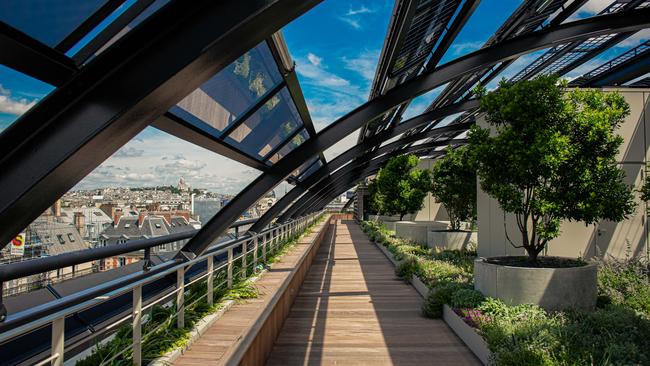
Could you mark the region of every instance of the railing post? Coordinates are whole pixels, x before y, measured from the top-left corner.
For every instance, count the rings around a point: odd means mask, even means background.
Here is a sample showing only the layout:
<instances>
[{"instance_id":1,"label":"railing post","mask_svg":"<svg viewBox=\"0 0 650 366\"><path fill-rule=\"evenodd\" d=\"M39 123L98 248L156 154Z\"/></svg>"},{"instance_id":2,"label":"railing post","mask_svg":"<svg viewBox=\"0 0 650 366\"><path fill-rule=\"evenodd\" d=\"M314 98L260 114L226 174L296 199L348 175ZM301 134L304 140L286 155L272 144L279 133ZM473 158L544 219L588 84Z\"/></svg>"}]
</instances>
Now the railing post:
<instances>
[{"instance_id":1,"label":"railing post","mask_svg":"<svg viewBox=\"0 0 650 366\"><path fill-rule=\"evenodd\" d=\"M253 233L253 273L256 273L257 271L258 255L258 235L255 233Z\"/></svg>"},{"instance_id":2,"label":"railing post","mask_svg":"<svg viewBox=\"0 0 650 366\"><path fill-rule=\"evenodd\" d=\"M177 328L181 329L184 328L184 294L185 290L184 271L184 267L180 267L177 271L177 285L176 302L178 315L177 316Z\"/></svg>"},{"instance_id":3,"label":"railing post","mask_svg":"<svg viewBox=\"0 0 650 366\"><path fill-rule=\"evenodd\" d=\"M227 286L229 289L232 288L233 284L233 248L229 246L228 250L228 254L227 275Z\"/></svg>"},{"instance_id":4,"label":"railing post","mask_svg":"<svg viewBox=\"0 0 650 366\"><path fill-rule=\"evenodd\" d=\"M267 233L263 233L265 234L262 234L262 252L263 260L266 264L267 258Z\"/></svg>"},{"instance_id":5,"label":"railing post","mask_svg":"<svg viewBox=\"0 0 650 366\"><path fill-rule=\"evenodd\" d=\"M207 302L208 306L212 306L214 299L213 293L214 289L213 280L214 282L214 274L213 276L214 268L214 256L210 254L207 258Z\"/></svg>"},{"instance_id":6,"label":"railing post","mask_svg":"<svg viewBox=\"0 0 650 366\"><path fill-rule=\"evenodd\" d=\"M51 356L54 358L50 361L52 366L63 366L64 360L65 321L65 317L63 316L56 319L52 322L52 331Z\"/></svg>"},{"instance_id":7,"label":"railing post","mask_svg":"<svg viewBox=\"0 0 650 366\"><path fill-rule=\"evenodd\" d=\"M133 288L133 302L132 317L133 321L132 328L132 349L133 355L132 357L134 365L140 366L142 362L141 353L142 346L141 343L142 330L141 326L142 322L142 286L137 286Z\"/></svg>"},{"instance_id":8,"label":"railing post","mask_svg":"<svg viewBox=\"0 0 650 366\"><path fill-rule=\"evenodd\" d=\"M241 275L242 279L245 279L247 274L247 253L248 255L247 249L248 245L248 240L243 240L242 245L242 273Z\"/></svg>"}]
</instances>

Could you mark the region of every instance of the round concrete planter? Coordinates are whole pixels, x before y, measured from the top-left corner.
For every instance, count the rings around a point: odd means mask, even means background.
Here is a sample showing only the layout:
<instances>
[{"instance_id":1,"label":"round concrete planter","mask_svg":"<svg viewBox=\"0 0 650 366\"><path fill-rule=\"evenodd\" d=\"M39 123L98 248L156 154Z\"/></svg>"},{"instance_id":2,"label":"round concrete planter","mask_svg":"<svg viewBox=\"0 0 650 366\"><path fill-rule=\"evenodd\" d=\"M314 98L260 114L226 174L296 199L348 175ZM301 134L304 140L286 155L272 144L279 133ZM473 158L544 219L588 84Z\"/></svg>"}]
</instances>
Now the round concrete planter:
<instances>
[{"instance_id":1,"label":"round concrete planter","mask_svg":"<svg viewBox=\"0 0 650 366\"><path fill-rule=\"evenodd\" d=\"M427 245L432 248L447 249L454 249L458 250L469 249L471 243L476 244L477 240L477 233L469 230L460 230L456 231L448 230L430 230L427 234Z\"/></svg>"},{"instance_id":2,"label":"round concrete planter","mask_svg":"<svg viewBox=\"0 0 650 366\"><path fill-rule=\"evenodd\" d=\"M570 308L585 310L591 310L595 307L597 295L597 263L590 263L582 267L560 268L534 268L506 266L486 262L483 258L475 259L474 272L475 288L486 296L500 299L506 303L511 305L527 303L536 304L547 310L560 310Z\"/></svg>"}]
</instances>

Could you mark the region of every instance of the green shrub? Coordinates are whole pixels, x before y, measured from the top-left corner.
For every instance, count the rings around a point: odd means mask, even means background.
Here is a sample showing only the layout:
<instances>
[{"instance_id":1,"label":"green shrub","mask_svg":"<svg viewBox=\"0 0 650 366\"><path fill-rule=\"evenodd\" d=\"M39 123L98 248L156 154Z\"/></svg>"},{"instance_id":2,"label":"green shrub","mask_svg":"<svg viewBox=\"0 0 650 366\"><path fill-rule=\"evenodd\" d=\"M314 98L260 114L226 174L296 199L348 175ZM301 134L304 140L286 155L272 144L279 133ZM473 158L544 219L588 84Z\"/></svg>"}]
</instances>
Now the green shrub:
<instances>
[{"instance_id":1,"label":"green shrub","mask_svg":"<svg viewBox=\"0 0 650 366\"><path fill-rule=\"evenodd\" d=\"M468 271L464 268L448 262L437 260L421 260L417 275L430 288L433 288L439 285L449 283L453 283L470 284L472 281L472 272Z\"/></svg>"},{"instance_id":2,"label":"green shrub","mask_svg":"<svg viewBox=\"0 0 650 366\"><path fill-rule=\"evenodd\" d=\"M598 281L599 303L601 307L610 303L624 306L643 313L650 317L650 279L648 273L648 263L638 260L616 260L612 259L600 264L598 275Z\"/></svg>"},{"instance_id":3,"label":"green shrub","mask_svg":"<svg viewBox=\"0 0 650 366\"><path fill-rule=\"evenodd\" d=\"M461 289L452 294L449 305L455 308L475 308L479 306L485 299L484 295L480 292L476 290L472 289Z\"/></svg>"},{"instance_id":4,"label":"green shrub","mask_svg":"<svg viewBox=\"0 0 650 366\"><path fill-rule=\"evenodd\" d=\"M471 289L468 285L456 283L447 283L431 290L424 302L422 308L423 315L429 318L438 318L442 317L443 311L443 305L449 304L455 292L465 289Z\"/></svg>"},{"instance_id":5,"label":"green shrub","mask_svg":"<svg viewBox=\"0 0 650 366\"><path fill-rule=\"evenodd\" d=\"M403 258L396 268L396 272L397 276L406 280L410 280L417 272L418 267L419 263L418 262L418 258L414 255L408 255Z\"/></svg>"},{"instance_id":6,"label":"green shrub","mask_svg":"<svg viewBox=\"0 0 650 366\"><path fill-rule=\"evenodd\" d=\"M562 341L568 351L563 355L566 360L576 364L583 363L625 365L650 365L650 322L647 318L640 316L632 310L622 306L612 305L601 309L597 309L593 312L580 312L568 313L568 322L562 330Z\"/></svg>"}]
</instances>

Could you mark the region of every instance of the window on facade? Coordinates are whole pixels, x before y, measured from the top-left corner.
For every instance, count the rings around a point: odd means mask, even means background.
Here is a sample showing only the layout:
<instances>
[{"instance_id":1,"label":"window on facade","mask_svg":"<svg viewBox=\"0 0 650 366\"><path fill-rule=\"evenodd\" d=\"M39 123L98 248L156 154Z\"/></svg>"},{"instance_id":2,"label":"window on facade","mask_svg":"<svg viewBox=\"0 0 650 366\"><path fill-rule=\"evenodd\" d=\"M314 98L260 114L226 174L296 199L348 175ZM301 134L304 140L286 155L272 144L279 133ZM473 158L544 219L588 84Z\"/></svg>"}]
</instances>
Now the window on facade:
<instances>
[{"instance_id":1,"label":"window on facade","mask_svg":"<svg viewBox=\"0 0 650 366\"><path fill-rule=\"evenodd\" d=\"M68 235L68 238L70 242L75 242L74 236L70 233L66 234Z\"/></svg>"},{"instance_id":2,"label":"window on facade","mask_svg":"<svg viewBox=\"0 0 650 366\"><path fill-rule=\"evenodd\" d=\"M120 268L121 266L125 266L126 264L126 258L122 257L120 257L119 260L119 264Z\"/></svg>"},{"instance_id":3,"label":"window on facade","mask_svg":"<svg viewBox=\"0 0 650 366\"><path fill-rule=\"evenodd\" d=\"M60 235L57 235L58 242L61 244L65 244L65 240L63 236L59 234Z\"/></svg>"}]
</instances>

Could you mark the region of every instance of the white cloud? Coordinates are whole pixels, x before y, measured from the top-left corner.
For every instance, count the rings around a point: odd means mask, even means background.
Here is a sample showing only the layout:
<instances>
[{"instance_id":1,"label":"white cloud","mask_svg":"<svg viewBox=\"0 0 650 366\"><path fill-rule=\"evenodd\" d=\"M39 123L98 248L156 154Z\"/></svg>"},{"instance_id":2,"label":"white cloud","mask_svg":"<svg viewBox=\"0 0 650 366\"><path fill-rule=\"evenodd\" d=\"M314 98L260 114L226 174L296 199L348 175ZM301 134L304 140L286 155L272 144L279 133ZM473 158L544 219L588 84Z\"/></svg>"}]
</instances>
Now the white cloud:
<instances>
[{"instance_id":1,"label":"white cloud","mask_svg":"<svg viewBox=\"0 0 650 366\"><path fill-rule=\"evenodd\" d=\"M113 155L113 157L120 158L133 158L142 156L145 150L133 148L135 147L124 146Z\"/></svg>"},{"instance_id":2,"label":"white cloud","mask_svg":"<svg viewBox=\"0 0 650 366\"><path fill-rule=\"evenodd\" d=\"M337 75L326 70L325 66L322 63L322 58L312 53L308 53L307 60L298 58L296 61L296 71L301 75L308 79L314 81L323 86L330 87L341 87L350 85L349 81Z\"/></svg>"},{"instance_id":3,"label":"white cloud","mask_svg":"<svg viewBox=\"0 0 650 366\"><path fill-rule=\"evenodd\" d=\"M312 53L308 53L307 56L307 58L311 64L315 66L319 66L321 64L322 60L322 58L317 56Z\"/></svg>"},{"instance_id":4,"label":"white cloud","mask_svg":"<svg viewBox=\"0 0 650 366\"><path fill-rule=\"evenodd\" d=\"M75 189L90 189L109 186L125 186L130 187L164 185L176 185L181 175L192 187L209 189L220 193L233 194L237 193L256 178L260 172L240 163L194 145L167 134L149 128L135 138L123 149L128 151L127 156L133 149L144 151L139 156L127 159L119 151L107 160L79 183ZM128 146L135 143L138 145Z\"/></svg>"},{"instance_id":5,"label":"white cloud","mask_svg":"<svg viewBox=\"0 0 650 366\"><path fill-rule=\"evenodd\" d=\"M360 14L373 13L376 11L369 8L364 5L362 5L357 9L352 9L354 8L350 7L346 15L348 16L352 16Z\"/></svg>"},{"instance_id":6,"label":"white cloud","mask_svg":"<svg viewBox=\"0 0 650 366\"><path fill-rule=\"evenodd\" d=\"M19 116L23 114L36 104L38 100L37 99L31 100L31 101L25 98L16 98L12 97L11 91L4 88L0 84L0 113L5 113L14 115Z\"/></svg>"},{"instance_id":7,"label":"white cloud","mask_svg":"<svg viewBox=\"0 0 650 366\"><path fill-rule=\"evenodd\" d=\"M347 17L339 17L338 19L346 23L355 29L361 29L362 27L359 21L355 19Z\"/></svg>"},{"instance_id":8,"label":"white cloud","mask_svg":"<svg viewBox=\"0 0 650 366\"><path fill-rule=\"evenodd\" d=\"M338 19L349 25L353 28L359 30L363 28L361 21L361 15L375 13L376 11L375 9L371 9L364 5L362 5L358 8L350 7L348 11L342 16L338 17Z\"/></svg>"},{"instance_id":9,"label":"white cloud","mask_svg":"<svg viewBox=\"0 0 650 366\"><path fill-rule=\"evenodd\" d=\"M456 44L452 44L451 48L452 48L453 55L458 56L466 54L472 52L481 48L484 43L485 42L479 41L473 41L469 42L464 42Z\"/></svg>"},{"instance_id":10,"label":"white cloud","mask_svg":"<svg viewBox=\"0 0 650 366\"><path fill-rule=\"evenodd\" d=\"M366 81L371 82L373 81L380 52L377 49L372 51L365 51L361 53L356 57L352 58L343 57L344 67L349 70L357 73L361 75Z\"/></svg>"}]
</instances>

